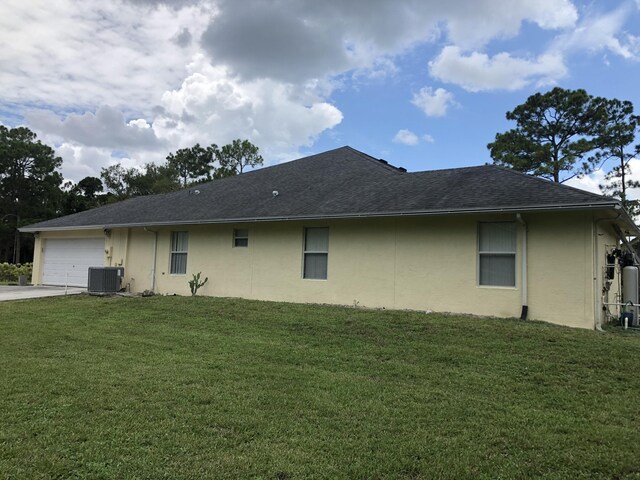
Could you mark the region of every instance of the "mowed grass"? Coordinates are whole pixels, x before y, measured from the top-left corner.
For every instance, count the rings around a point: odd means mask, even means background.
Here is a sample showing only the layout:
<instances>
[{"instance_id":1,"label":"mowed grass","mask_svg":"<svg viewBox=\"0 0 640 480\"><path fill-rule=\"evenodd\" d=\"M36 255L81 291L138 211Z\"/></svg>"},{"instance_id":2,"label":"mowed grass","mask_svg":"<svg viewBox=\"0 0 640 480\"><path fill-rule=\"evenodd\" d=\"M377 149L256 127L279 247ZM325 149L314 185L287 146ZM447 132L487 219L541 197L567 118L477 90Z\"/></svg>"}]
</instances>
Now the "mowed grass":
<instances>
[{"instance_id":1,"label":"mowed grass","mask_svg":"<svg viewBox=\"0 0 640 480\"><path fill-rule=\"evenodd\" d=\"M640 478L640 334L603 334L515 320L481 319L397 311L371 311L362 309L195 297L106 298L72 297L0 303L0 479L81 478L198 479L202 478L329 479L598 478Z\"/></svg>"}]
</instances>

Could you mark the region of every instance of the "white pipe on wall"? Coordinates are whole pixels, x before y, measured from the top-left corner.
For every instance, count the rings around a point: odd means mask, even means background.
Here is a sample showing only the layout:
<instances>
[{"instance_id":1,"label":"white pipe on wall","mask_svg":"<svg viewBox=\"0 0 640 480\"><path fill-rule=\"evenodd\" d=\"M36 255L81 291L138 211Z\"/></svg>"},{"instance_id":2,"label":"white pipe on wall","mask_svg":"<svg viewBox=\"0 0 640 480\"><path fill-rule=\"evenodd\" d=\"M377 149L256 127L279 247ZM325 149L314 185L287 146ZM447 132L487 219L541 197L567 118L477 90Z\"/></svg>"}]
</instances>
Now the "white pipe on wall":
<instances>
[{"instance_id":1,"label":"white pipe on wall","mask_svg":"<svg viewBox=\"0 0 640 480\"><path fill-rule=\"evenodd\" d=\"M154 233L154 240L153 255L151 272L152 282L151 289L155 294L156 288L156 267L157 251L158 235L158 231L151 230L144 226L144 231L151 232L149 233Z\"/></svg>"},{"instance_id":2,"label":"white pipe on wall","mask_svg":"<svg viewBox=\"0 0 640 480\"><path fill-rule=\"evenodd\" d=\"M516 217L518 221L523 227L523 232L521 238L522 251L521 258L521 280L522 306L521 319L525 321L528 311L528 285L527 281L528 273L528 248L527 244L528 230L527 224L522 217L520 213L516 213Z\"/></svg>"}]
</instances>

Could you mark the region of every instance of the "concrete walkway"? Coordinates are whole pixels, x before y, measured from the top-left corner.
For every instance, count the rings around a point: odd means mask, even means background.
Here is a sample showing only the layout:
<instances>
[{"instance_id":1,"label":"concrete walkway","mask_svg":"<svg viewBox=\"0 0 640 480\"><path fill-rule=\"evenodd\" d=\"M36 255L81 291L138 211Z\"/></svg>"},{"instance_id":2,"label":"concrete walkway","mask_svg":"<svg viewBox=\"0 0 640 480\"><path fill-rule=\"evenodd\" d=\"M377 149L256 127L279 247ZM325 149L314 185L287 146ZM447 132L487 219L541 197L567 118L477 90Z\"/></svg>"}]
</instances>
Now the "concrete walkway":
<instances>
[{"instance_id":1,"label":"concrete walkway","mask_svg":"<svg viewBox=\"0 0 640 480\"><path fill-rule=\"evenodd\" d=\"M55 296L59 296L67 294L78 294L86 292L86 288L76 287L67 287L69 288L54 286L0 286L0 301L19 300Z\"/></svg>"}]
</instances>

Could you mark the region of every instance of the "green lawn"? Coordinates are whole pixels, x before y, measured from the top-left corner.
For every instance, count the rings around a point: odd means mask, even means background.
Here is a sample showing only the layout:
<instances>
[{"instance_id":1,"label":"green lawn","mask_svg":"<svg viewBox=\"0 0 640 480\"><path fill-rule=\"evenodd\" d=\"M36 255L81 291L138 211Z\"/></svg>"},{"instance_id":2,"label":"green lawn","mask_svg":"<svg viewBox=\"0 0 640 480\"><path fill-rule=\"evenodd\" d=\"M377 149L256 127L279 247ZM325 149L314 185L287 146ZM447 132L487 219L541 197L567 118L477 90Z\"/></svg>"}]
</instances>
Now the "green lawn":
<instances>
[{"instance_id":1,"label":"green lawn","mask_svg":"<svg viewBox=\"0 0 640 480\"><path fill-rule=\"evenodd\" d=\"M516 320L480 319L396 311L386 311L195 297L111 298L71 297L0 303L0 479L75 478L143 478L154 479L249 478L279 479L460 478L514 479L521 478L640 478L640 334L620 332L602 334Z\"/></svg>"}]
</instances>

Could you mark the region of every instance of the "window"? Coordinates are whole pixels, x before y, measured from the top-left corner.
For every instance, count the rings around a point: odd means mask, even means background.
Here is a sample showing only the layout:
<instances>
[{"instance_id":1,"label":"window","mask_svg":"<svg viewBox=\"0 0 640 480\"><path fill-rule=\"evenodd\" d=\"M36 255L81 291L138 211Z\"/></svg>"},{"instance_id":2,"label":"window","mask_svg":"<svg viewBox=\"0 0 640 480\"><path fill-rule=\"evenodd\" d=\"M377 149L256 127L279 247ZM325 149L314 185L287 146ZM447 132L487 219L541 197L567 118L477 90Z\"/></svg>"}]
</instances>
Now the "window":
<instances>
[{"instance_id":1,"label":"window","mask_svg":"<svg viewBox=\"0 0 640 480\"><path fill-rule=\"evenodd\" d=\"M248 247L248 235L249 237L248 229L234 229L234 240L233 247Z\"/></svg>"},{"instance_id":2,"label":"window","mask_svg":"<svg viewBox=\"0 0 640 480\"><path fill-rule=\"evenodd\" d=\"M329 229L325 227L323 228L305 228L304 233L304 249L303 254L304 258L303 273L303 278L308 279L327 279L328 249L328 237Z\"/></svg>"},{"instance_id":3,"label":"window","mask_svg":"<svg viewBox=\"0 0 640 480\"><path fill-rule=\"evenodd\" d=\"M516 222L496 222L494 223L480 223L478 232L479 272L479 285L492 286L515 287L516 241Z\"/></svg>"},{"instance_id":4,"label":"window","mask_svg":"<svg viewBox=\"0 0 640 480\"><path fill-rule=\"evenodd\" d=\"M186 274L188 242L188 232L171 232L171 242L170 265L170 274Z\"/></svg>"}]
</instances>

